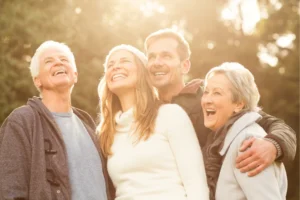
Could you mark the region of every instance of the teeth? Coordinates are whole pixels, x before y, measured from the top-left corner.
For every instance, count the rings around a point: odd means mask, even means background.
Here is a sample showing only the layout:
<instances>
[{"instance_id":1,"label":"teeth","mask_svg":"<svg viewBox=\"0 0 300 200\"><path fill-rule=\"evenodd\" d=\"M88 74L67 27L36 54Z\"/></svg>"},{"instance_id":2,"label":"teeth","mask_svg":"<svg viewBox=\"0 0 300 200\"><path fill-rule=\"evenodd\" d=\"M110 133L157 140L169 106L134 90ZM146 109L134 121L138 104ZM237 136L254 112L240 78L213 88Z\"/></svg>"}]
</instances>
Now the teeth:
<instances>
[{"instance_id":1,"label":"teeth","mask_svg":"<svg viewBox=\"0 0 300 200\"><path fill-rule=\"evenodd\" d=\"M153 74L156 76L161 75L165 75L167 73L161 72L157 72Z\"/></svg>"},{"instance_id":2,"label":"teeth","mask_svg":"<svg viewBox=\"0 0 300 200\"><path fill-rule=\"evenodd\" d=\"M55 76L59 74L63 73L63 74L67 72L64 70L58 70L60 71L56 71L54 74L54 76Z\"/></svg>"},{"instance_id":3,"label":"teeth","mask_svg":"<svg viewBox=\"0 0 300 200\"><path fill-rule=\"evenodd\" d=\"M117 74L113 76L112 79L113 80L114 80L120 77L125 78L125 75L121 74Z\"/></svg>"},{"instance_id":4,"label":"teeth","mask_svg":"<svg viewBox=\"0 0 300 200\"><path fill-rule=\"evenodd\" d=\"M209 115L213 115L217 112L213 109L206 109L206 112L209 117Z\"/></svg>"}]
</instances>

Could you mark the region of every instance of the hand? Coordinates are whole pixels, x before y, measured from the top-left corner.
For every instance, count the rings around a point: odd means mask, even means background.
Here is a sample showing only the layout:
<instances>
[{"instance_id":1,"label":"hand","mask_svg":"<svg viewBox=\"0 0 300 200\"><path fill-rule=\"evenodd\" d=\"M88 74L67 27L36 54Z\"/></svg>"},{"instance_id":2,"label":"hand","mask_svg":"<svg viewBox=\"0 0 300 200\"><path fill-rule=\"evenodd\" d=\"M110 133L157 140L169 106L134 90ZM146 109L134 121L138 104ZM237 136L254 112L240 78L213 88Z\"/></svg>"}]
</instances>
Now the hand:
<instances>
[{"instance_id":1,"label":"hand","mask_svg":"<svg viewBox=\"0 0 300 200\"><path fill-rule=\"evenodd\" d=\"M236 159L236 167L243 173L248 172L248 176L254 176L258 174L274 162L276 158L276 155L277 151L275 145L270 142L261 138L257 138L253 137L252 138L245 140L241 146L239 150L244 153L239 155Z\"/></svg>"}]
</instances>

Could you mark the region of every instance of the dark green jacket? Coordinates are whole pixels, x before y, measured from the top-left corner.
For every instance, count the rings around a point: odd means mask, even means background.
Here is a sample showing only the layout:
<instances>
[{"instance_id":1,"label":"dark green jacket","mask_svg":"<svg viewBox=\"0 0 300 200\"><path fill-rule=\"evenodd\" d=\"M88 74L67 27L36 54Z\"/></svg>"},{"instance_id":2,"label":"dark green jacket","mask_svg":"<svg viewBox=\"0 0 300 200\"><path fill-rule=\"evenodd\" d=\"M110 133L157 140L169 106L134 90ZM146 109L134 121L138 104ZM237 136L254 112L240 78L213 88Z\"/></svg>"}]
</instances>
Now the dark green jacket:
<instances>
[{"instance_id":1,"label":"dark green jacket","mask_svg":"<svg viewBox=\"0 0 300 200\"><path fill-rule=\"evenodd\" d=\"M203 113L201 105L202 89L201 88L202 80L196 79L188 83L179 94L172 99L171 102L179 105L186 111L190 118L194 126L201 147L203 147L206 142L207 135L212 131L204 127L204 120ZM265 138L270 138L276 141L280 146L283 154L278 160L282 161L286 164L290 164L294 159L296 152L296 135L294 131L290 127L284 123L284 121L273 116L267 114L262 111L258 113L261 114L263 118L257 123L263 127L268 134Z\"/></svg>"}]
</instances>

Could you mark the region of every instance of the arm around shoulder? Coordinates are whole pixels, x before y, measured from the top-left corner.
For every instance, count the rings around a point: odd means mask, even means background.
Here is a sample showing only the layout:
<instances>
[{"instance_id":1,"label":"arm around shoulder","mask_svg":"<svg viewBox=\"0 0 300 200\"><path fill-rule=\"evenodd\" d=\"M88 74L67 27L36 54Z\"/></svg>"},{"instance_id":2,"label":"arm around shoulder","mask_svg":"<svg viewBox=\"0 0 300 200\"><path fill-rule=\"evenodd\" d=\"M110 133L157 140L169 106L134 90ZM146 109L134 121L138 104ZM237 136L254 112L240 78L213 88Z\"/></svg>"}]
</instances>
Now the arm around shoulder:
<instances>
[{"instance_id":1,"label":"arm around shoulder","mask_svg":"<svg viewBox=\"0 0 300 200\"><path fill-rule=\"evenodd\" d=\"M260 112L261 116L262 114L262 119L257 123L264 128L264 130L269 134L265 137L272 139L277 142L280 146L282 151L282 155L276 160L282 161L286 164L290 163L294 160L296 153L296 145L297 147L296 139L296 135L293 129L287 125L284 121L273 116L267 114L261 111Z\"/></svg>"}]
</instances>

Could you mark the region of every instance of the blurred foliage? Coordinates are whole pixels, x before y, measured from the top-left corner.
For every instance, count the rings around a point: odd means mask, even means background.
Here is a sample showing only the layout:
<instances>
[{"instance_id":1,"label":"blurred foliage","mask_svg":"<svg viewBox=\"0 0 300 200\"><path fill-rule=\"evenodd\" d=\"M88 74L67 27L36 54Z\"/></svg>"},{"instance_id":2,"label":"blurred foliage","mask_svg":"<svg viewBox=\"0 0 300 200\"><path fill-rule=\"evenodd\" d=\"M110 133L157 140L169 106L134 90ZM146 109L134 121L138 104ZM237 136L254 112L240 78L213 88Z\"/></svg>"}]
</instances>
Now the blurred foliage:
<instances>
[{"instance_id":1,"label":"blurred foliage","mask_svg":"<svg viewBox=\"0 0 300 200\"><path fill-rule=\"evenodd\" d=\"M260 20L253 34L245 34L241 28L237 28L233 23L221 21L220 13L229 1L223 0L159 0L155 1L137 0L28 0L24 1L14 0L0 0L0 64L1 68L0 81L0 90L2 94L0 101L0 124L6 118L13 109L26 103L28 98L38 94L32 83L31 77L28 69L30 59L37 47L46 40L54 40L63 42L70 46L75 55L79 74L79 80L73 92L73 105L86 110L96 119L98 108L97 84L103 73L102 64L107 53L113 46L123 43L131 44L142 50L144 40L148 34L161 28L172 27L182 31L190 43L192 52L191 62L192 66L189 78L203 77L210 68L226 61L236 61L246 66L255 76L261 95L260 104L266 112L283 119L296 131L298 136L299 126L299 2L295 0L259 0L259 6L267 11L268 17ZM294 200L299 199L299 153L294 164L289 170L289 187L288 200ZM277 50L272 54L278 59L277 67L272 67L259 61L258 56L259 46L272 47ZM276 40L281 35L291 33L296 36L292 47L285 48L276 45ZM273 5L277 1L277 7ZM281 6L278 10L278 2Z\"/></svg>"}]
</instances>

